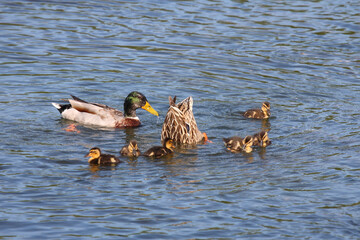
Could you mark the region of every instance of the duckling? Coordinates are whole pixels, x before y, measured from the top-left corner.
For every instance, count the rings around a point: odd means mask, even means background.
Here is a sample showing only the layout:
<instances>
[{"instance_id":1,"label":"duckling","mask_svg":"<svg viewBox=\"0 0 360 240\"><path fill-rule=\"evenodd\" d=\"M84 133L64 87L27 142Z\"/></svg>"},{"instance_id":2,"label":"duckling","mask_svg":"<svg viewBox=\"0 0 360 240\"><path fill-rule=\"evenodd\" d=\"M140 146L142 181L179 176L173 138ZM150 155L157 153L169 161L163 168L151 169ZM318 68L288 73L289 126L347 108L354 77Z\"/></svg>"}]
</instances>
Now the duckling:
<instances>
[{"instance_id":1,"label":"duckling","mask_svg":"<svg viewBox=\"0 0 360 240\"><path fill-rule=\"evenodd\" d=\"M149 149L144 153L144 156L159 158L169 154L173 153L174 144L172 139L170 138L166 138L163 143L163 146L156 146Z\"/></svg>"},{"instance_id":2,"label":"duckling","mask_svg":"<svg viewBox=\"0 0 360 240\"><path fill-rule=\"evenodd\" d=\"M243 115L248 118L262 119L266 119L270 117L270 103L268 102L263 102L262 105L261 109L250 109L246 111Z\"/></svg>"},{"instance_id":3,"label":"duckling","mask_svg":"<svg viewBox=\"0 0 360 240\"><path fill-rule=\"evenodd\" d=\"M262 131L253 135L253 146L267 147L267 146L271 145L271 141L268 136L268 132L266 131Z\"/></svg>"},{"instance_id":4,"label":"duckling","mask_svg":"<svg viewBox=\"0 0 360 240\"><path fill-rule=\"evenodd\" d=\"M237 136L235 136L233 137L227 138L223 138L224 143L227 149L231 151L232 152L236 152L243 151L247 153L253 152L252 151L253 140L252 136L247 136L244 138L243 139Z\"/></svg>"},{"instance_id":5,"label":"duckling","mask_svg":"<svg viewBox=\"0 0 360 240\"><path fill-rule=\"evenodd\" d=\"M124 146L119 153L123 156L133 157L137 157L141 154L139 149L138 148L137 141L135 140L131 140L133 141L130 141L129 145Z\"/></svg>"},{"instance_id":6,"label":"duckling","mask_svg":"<svg viewBox=\"0 0 360 240\"><path fill-rule=\"evenodd\" d=\"M118 158L113 155L107 154L101 154L101 152L100 148L96 147L89 149L89 153L84 157L90 157L88 161L91 164L105 165L108 164L116 164L121 162Z\"/></svg>"}]
</instances>

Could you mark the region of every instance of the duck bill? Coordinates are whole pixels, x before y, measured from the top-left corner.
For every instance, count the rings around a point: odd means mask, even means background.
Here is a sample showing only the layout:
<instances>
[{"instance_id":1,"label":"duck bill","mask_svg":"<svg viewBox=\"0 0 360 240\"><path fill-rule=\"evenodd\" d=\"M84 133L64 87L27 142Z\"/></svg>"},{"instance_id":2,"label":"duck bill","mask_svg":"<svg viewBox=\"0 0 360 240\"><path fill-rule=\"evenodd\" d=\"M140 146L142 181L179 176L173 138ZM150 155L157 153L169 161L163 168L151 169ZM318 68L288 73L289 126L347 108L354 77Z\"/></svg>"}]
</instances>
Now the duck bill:
<instances>
[{"instance_id":1,"label":"duck bill","mask_svg":"<svg viewBox=\"0 0 360 240\"><path fill-rule=\"evenodd\" d=\"M141 108L149 112L154 115L159 116L158 112L152 108L150 104L148 103L150 102L146 102L146 104Z\"/></svg>"}]
</instances>

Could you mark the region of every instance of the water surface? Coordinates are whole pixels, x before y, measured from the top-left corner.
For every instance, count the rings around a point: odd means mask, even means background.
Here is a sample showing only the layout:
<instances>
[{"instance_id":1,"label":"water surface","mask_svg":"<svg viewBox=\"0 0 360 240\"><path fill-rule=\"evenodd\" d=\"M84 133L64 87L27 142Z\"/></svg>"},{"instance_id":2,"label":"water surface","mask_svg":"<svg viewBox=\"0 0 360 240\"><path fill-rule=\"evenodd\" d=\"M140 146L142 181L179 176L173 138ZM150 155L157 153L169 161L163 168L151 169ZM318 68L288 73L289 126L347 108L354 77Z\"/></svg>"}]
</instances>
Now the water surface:
<instances>
[{"instance_id":1,"label":"water surface","mask_svg":"<svg viewBox=\"0 0 360 240\"><path fill-rule=\"evenodd\" d=\"M356 1L170 1L109 1L14 1L0 3L0 105L1 149L0 178L1 184L0 239L37 239L47 237L54 239L130 238L135 239L286 239L357 239L359 235L359 163L360 45L360 4ZM84 156L90 147L97 146L115 155L126 142L135 138L143 151L160 143L161 128L168 106L168 95L182 99L191 95L194 99L194 112L199 127L214 142L188 149L178 149L172 158L152 160L141 157L135 163L124 163L114 167L91 167ZM136 129L107 129L78 125L79 133L64 131L71 122L62 119L50 102L60 102L71 94L87 100L123 109L123 99L133 90L142 91L160 115L159 119L141 109L136 112L144 124ZM223 137L252 134L267 128L273 144L266 149L256 149L251 155L228 153L221 142ZM260 106L265 100L272 104L272 117L267 121L246 120L240 114L243 110Z\"/></svg>"}]
</instances>

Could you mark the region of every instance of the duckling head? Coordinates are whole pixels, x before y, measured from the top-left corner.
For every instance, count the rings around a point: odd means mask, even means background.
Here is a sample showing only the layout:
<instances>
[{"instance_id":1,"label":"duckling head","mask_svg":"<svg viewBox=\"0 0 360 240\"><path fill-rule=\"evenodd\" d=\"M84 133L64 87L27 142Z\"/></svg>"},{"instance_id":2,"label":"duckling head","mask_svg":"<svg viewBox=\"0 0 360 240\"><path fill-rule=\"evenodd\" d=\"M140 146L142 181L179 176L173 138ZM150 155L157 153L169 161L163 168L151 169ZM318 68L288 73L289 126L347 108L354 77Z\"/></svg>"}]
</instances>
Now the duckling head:
<instances>
[{"instance_id":1,"label":"duckling head","mask_svg":"<svg viewBox=\"0 0 360 240\"><path fill-rule=\"evenodd\" d=\"M90 149L88 154L84 156L86 157L90 157L88 161L89 162L90 162L94 159L96 159L100 157L101 153L101 152L100 148L96 147Z\"/></svg>"},{"instance_id":2,"label":"duckling head","mask_svg":"<svg viewBox=\"0 0 360 240\"><path fill-rule=\"evenodd\" d=\"M238 149L242 149L241 148L240 138L234 137L230 137L232 138L223 138L224 144L227 149L232 152L236 152Z\"/></svg>"},{"instance_id":3,"label":"duckling head","mask_svg":"<svg viewBox=\"0 0 360 240\"><path fill-rule=\"evenodd\" d=\"M170 138L166 138L164 141L164 142L163 146L167 149L171 150L171 151L175 148L173 140Z\"/></svg>"},{"instance_id":4,"label":"duckling head","mask_svg":"<svg viewBox=\"0 0 360 240\"><path fill-rule=\"evenodd\" d=\"M263 102L262 105L261 110L264 112L266 112L270 110L270 103L266 101L267 102Z\"/></svg>"},{"instance_id":5,"label":"duckling head","mask_svg":"<svg viewBox=\"0 0 360 240\"><path fill-rule=\"evenodd\" d=\"M253 139L252 136L246 136L242 141L242 150L246 152L246 153L250 153L252 150L253 143Z\"/></svg>"},{"instance_id":6,"label":"duckling head","mask_svg":"<svg viewBox=\"0 0 360 240\"><path fill-rule=\"evenodd\" d=\"M133 156L137 156L137 151L139 151L138 147L137 142L136 140L131 140L133 141L130 141L128 148L129 152L132 153Z\"/></svg>"},{"instance_id":7,"label":"duckling head","mask_svg":"<svg viewBox=\"0 0 360 240\"><path fill-rule=\"evenodd\" d=\"M131 142L130 140L129 146L129 150L132 150L130 151L134 150L138 150L137 140L136 142L136 140L132 140Z\"/></svg>"},{"instance_id":8,"label":"duckling head","mask_svg":"<svg viewBox=\"0 0 360 240\"><path fill-rule=\"evenodd\" d=\"M262 147L265 147L270 145L271 143L271 141L268 136L268 132L266 131L262 131L259 133L260 139L260 143L258 144Z\"/></svg>"}]
</instances>

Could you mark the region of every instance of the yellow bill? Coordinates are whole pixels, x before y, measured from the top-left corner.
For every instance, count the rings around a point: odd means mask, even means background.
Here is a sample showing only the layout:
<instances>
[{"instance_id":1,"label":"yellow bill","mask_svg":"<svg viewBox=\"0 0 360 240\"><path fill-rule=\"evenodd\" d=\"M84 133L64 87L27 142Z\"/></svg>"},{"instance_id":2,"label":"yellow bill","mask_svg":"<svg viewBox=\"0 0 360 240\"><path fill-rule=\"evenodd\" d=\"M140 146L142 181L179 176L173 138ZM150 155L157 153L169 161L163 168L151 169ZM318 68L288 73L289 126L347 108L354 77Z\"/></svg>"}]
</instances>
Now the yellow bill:
<instances>
[{"instance_id":1,"label":"yellow bill","mask_svg":"<svg viewBox=\"0 0 360 240\"><path fill-rule=\"evenodd\" d=\"M146 104L141 108L149 112L154 115L159 116L158 112L152 108L150 104L148 103L150 102L146 102Z\"/></svg>"}]
</instances>

